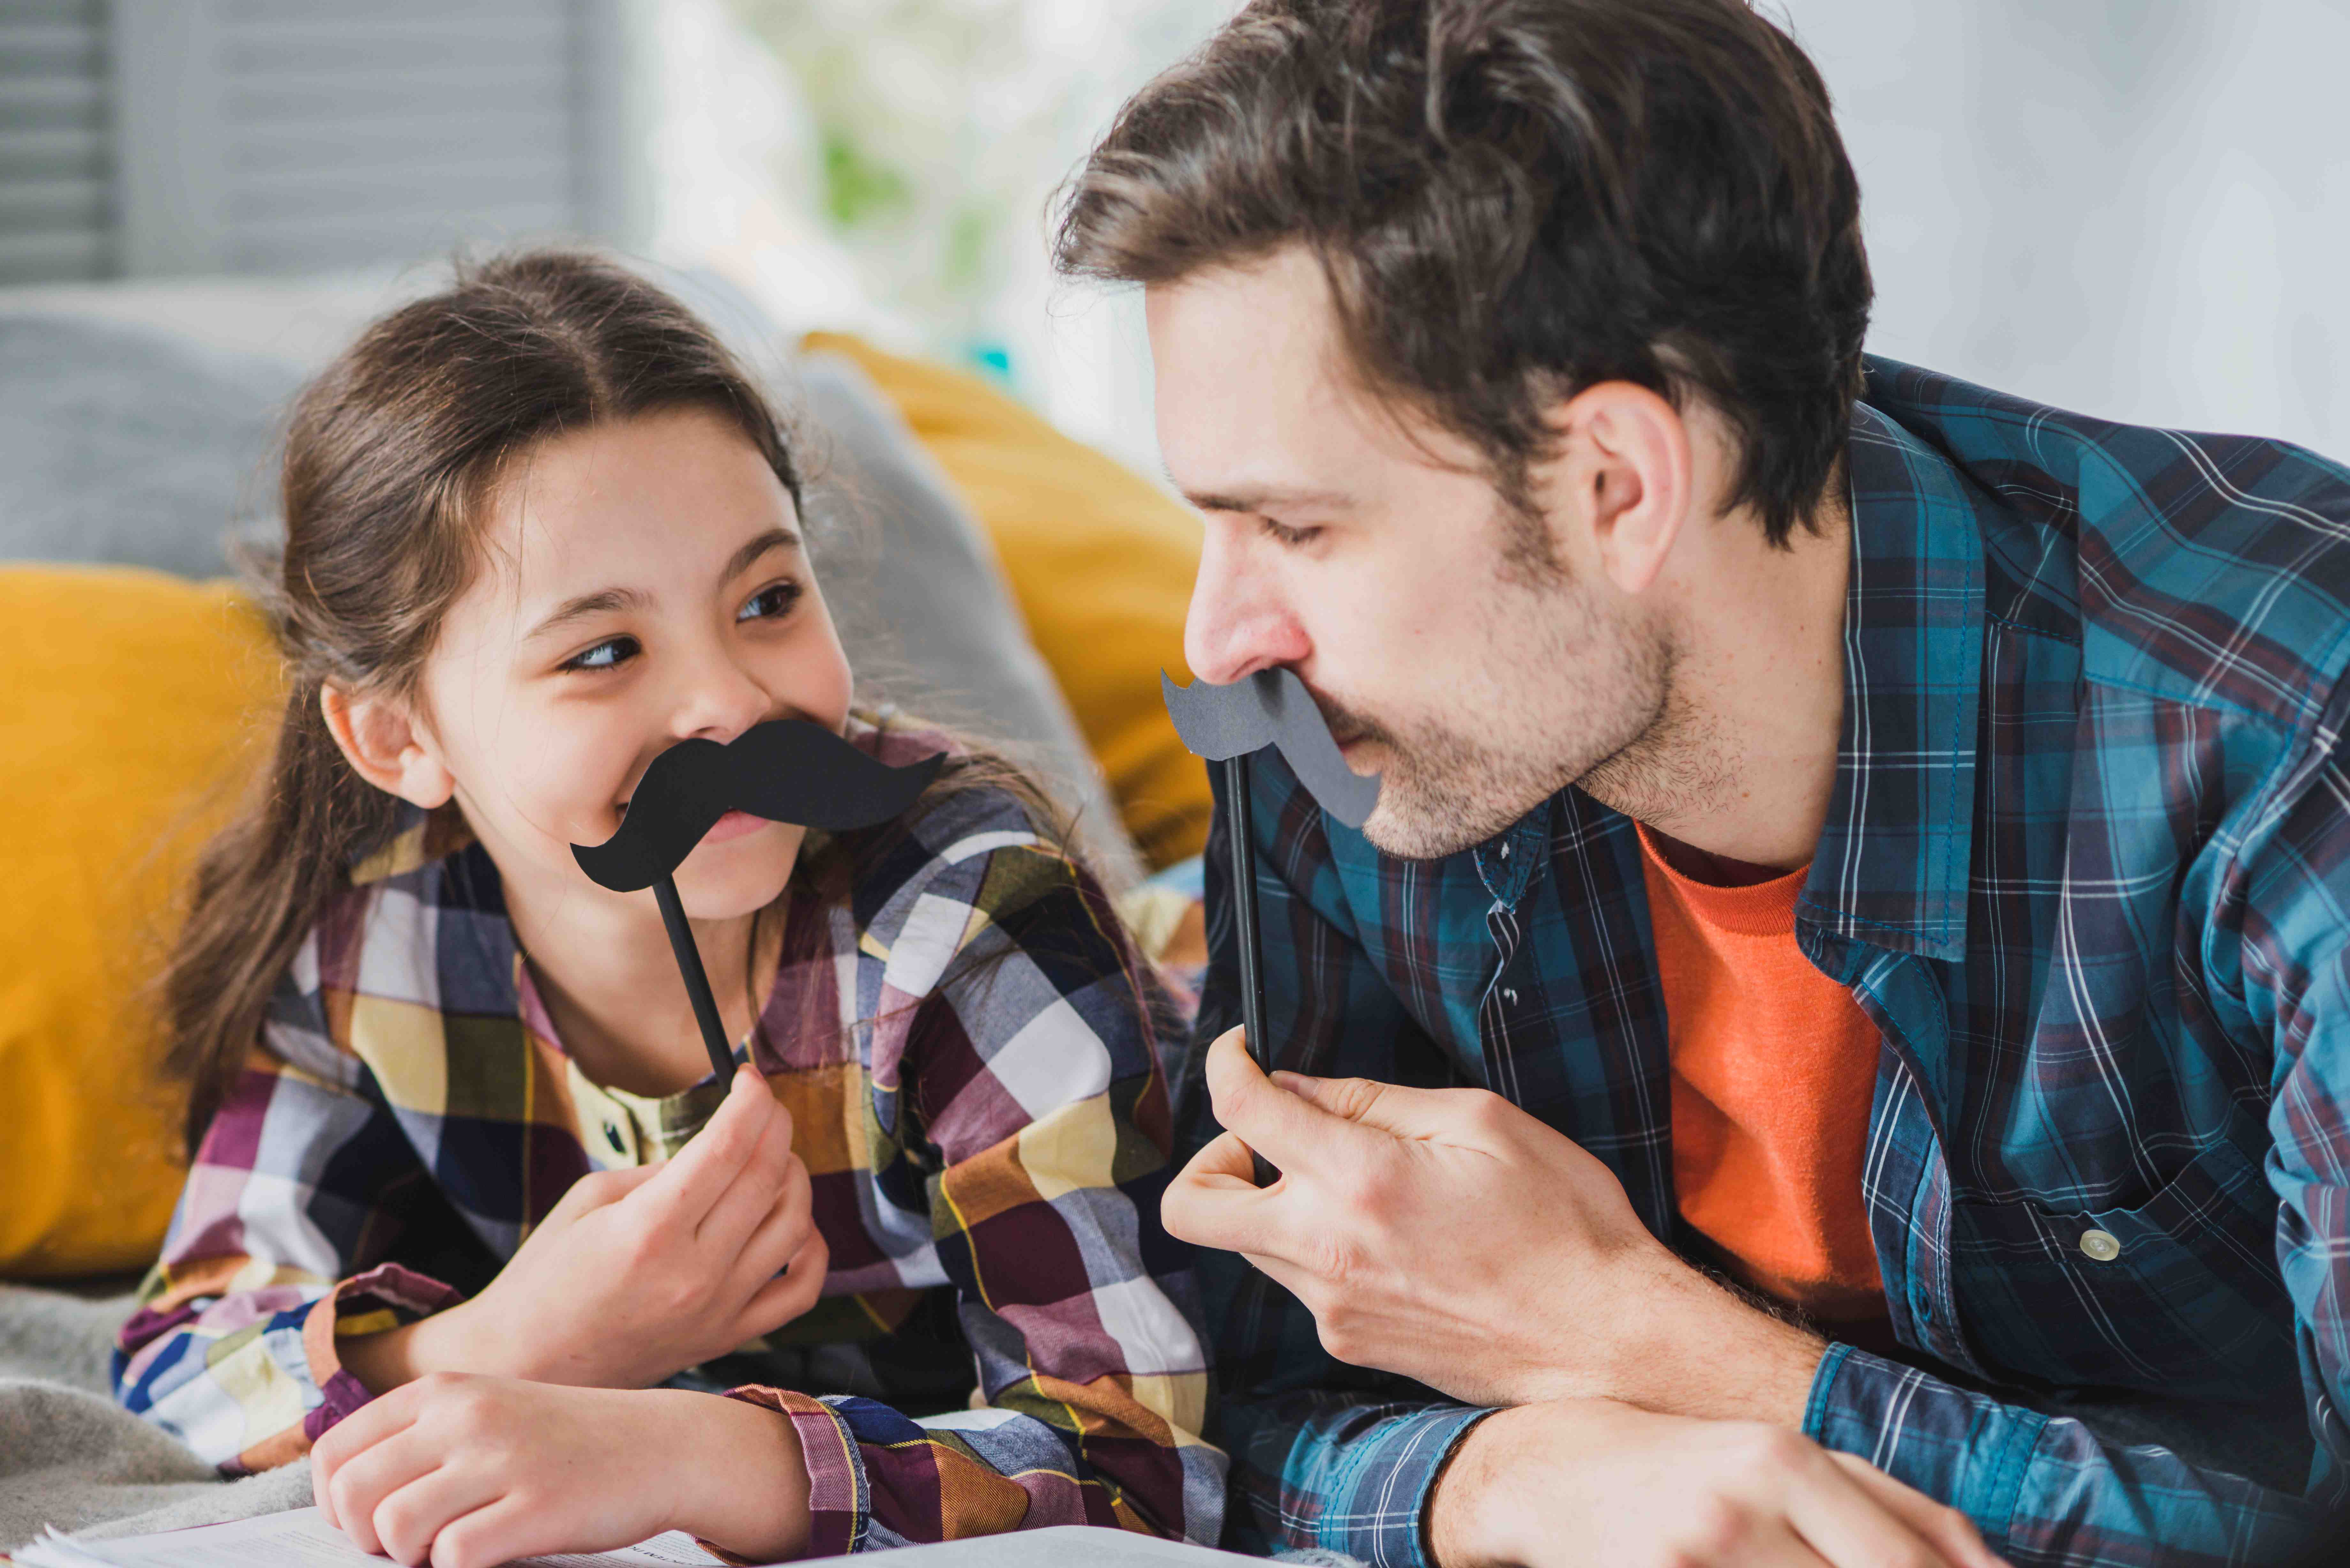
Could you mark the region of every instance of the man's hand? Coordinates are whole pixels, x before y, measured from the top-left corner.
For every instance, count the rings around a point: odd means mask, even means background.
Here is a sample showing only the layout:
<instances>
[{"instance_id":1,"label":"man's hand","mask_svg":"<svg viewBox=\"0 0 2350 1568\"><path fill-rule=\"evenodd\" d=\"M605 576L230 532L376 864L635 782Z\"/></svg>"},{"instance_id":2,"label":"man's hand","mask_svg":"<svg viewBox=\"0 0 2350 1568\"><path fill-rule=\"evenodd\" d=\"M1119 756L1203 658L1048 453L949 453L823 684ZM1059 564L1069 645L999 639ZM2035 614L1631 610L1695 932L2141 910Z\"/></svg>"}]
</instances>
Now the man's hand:
<instances>
[{"instance_id":1,"label":"man's hand","mask_svg":"<svg viewBox=\"0 0 2350 1568\"><path fill-rule=\"evenodd\" d=\"M1515 1405L1568 1398L1609 1398L1679 1414L1798 1426L1824 1345L1805 1333L1751 1308L1675 1258L1640 1222L1611 1171L1572 1141L1497 1096L1477 1090L1426 1090L1260 1072L1233 1029L1211 1045L1205 1069L1217 1118L1229 1130L1201 1151L1170 1184L1161 1209L1168 1231L1195 1244L1242 1252L1313 1312L1324 1346L1339 1360L1404 1375L1471 1404ZM1251 1180L1253 1149L1280 1168L1280 1179L1260 1190Z\"/></svg>"},{"instance_id":2,"label":"man's hand","mask_svg":"<svg viewBox=\"0 0 2350 1568\"><path fill-rule=\"evenodd\" d=\"M480 1296L405 1328L340 1342L342 1362L376 1394L432 1371L469 1372L610 1388L645 1387L781 1326L808 1310L823 1286L829 1253L811 1218L809 1172L792 1148L793 1119L754 1070L743 1067L712 1121L672 1158L660 1165L592 1174L576 1182Z\"/></svg>"},{"instance_id":3,"label":"man's hand","mask_svg":"<svg viewBox=\"0 0 2350 1568\"><path fill-rule=\"evenodd\" d=\"M1969 1520L1850 1456L1828 1452L1797 1434L1766 1425L1663 1416L1600 1399L1525 1407L1489 1416L1469 1433L1442 1472L1430 1506L1430 1535L1440 1568L1999 1568Z\"/></svg>"},{"instance_id":4,"label":"man's hand","mask_svg":"<svg viewBox=\"0 0 2350 1568\"><path fill-rule=\"evenodd\" d=\"M769 1410L706 1394L672 1390L602 1390L443 1373L429 1375L363 1407L328 1432L311 1450L314 1495L324 1515L362 1550L434 1568L488 1568L518 1557L624 1548L671 1528L686 1530L754 1562L797 1556L808 1539L807 1475L791 1422Z\"/></svg>"}]
</instances>

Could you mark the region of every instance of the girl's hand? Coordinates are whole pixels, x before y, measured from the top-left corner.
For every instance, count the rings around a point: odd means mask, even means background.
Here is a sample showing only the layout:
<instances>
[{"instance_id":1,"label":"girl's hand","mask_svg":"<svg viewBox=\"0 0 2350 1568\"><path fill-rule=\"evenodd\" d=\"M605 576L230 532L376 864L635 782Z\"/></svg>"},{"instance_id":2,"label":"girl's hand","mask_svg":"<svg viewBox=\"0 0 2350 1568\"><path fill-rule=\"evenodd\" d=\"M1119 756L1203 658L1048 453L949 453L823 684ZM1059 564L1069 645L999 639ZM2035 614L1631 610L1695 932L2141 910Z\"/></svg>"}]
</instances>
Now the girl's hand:
<instances>
[{"instance_id":1,"label":"girl's hand","mask_svg":"<svg viewBox=\"0 0 2350 1568\"><path fill-rule=\"evenodd\" d=\"M312 1449L314 1495L324 1515L364 1551L386 1554L412 1568L487 1568L520 1556L621 1548L671 1529L682 1529L756 1562L797 1556L808 1536L807 1473L793 1425L775 1413L724 1397L682 1391L587 1389L459 1374L431 1374L361 1407L326 1434Z\"/></svg>"},{"instance_id":2,"label":"girl's hand","mask_svg":"<svg viewBox=\"0 0 2350 1568\"><path fill-rule=\"evenodd\" d=\"M363 1383L380 1392L431 1370L459 1370L608 1388L646 1387L783 1325L814 1305L829 1263L826 1244L811 1220L809 1172L792 1148L793 1119L754 1070L743 1067L713 1118L674 1158L659 1166L590 1174L575 1184L480 1296L409 1327L397 1368L360 1365L366 1340L346 1341L343 1358Z\"/></svg>"}]
</instances>

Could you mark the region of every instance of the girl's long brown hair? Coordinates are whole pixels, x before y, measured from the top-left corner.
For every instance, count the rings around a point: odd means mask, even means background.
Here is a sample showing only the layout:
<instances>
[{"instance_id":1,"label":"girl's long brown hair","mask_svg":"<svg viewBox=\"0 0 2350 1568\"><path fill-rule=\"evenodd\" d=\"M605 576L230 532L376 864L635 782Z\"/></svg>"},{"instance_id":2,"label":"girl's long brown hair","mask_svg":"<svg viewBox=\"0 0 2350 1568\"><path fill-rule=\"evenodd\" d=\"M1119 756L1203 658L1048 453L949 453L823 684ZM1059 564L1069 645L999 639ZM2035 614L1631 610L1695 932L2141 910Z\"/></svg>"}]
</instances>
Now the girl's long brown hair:
<instances>
[{"instance_id":1,"label":"girl's long brown hair","mask_svg":"<svg viewBox=\"0 0 2350 1568\"><path fill-rule=\"evenodd\" d=\"M260 1036L272 993L329 899L348 887L348 866L395 829L402 803L360 779L338 749L320 711L324 685L412 701L442 620L477 571L480 505L502 472L537 442L591 425L686 406L727 417L756 448L798 505L803 484L781 421L758 387L701 320L657 286L615 263L580 252L539 250L460 267L452 286L379 320L299 394L288 425L282 474L283 548L257 563L258 587L287 668L287 691L272 760L256 797L200 857L189 914L161 981L169 1070L191 1087L184 1130L192 1155ZM942 771L932 794L985 785L1008 790L1066 853L1067 825L1022 774L976 745ZM827 897L845 894L855 869L819 853L804 870Z\"/></svg>"}]
</instances>

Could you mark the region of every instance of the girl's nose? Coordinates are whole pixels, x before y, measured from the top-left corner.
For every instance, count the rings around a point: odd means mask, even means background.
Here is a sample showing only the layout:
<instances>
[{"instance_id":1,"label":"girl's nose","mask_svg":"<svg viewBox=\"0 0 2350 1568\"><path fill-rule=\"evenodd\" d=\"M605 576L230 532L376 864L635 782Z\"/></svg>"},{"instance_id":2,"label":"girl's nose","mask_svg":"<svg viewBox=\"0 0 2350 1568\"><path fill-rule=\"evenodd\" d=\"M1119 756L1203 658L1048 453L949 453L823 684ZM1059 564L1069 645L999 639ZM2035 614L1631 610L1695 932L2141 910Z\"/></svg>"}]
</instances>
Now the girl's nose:
<instances>
[{"instance_id":1,"label":"girl's nose","mask_svg":"<svg viewBox=\"0 0 2350 1568\"><path fill-rule=\"evenodd\" d=\"M1229 683L1258 670L1301 662L1310 651L1310 639L1283 597L1280 575L1246 542L1234 536L1241 526L1212 520L1205 533L1198 574L1187 612L1183 651L1193 676L1218 684Z\"/></svg>"},{"instance_id":2,"label":"girl's nose","mask_svg":"<svg viewBox=\"0 0 2350 1568\"><path fill-rule=\"evenodd\" d=\"M775 698L738 662L720 655L698 661L687 676L672 729L680 738L707 738L725 743L775 713Z\"/></svg>"}]
</instances>

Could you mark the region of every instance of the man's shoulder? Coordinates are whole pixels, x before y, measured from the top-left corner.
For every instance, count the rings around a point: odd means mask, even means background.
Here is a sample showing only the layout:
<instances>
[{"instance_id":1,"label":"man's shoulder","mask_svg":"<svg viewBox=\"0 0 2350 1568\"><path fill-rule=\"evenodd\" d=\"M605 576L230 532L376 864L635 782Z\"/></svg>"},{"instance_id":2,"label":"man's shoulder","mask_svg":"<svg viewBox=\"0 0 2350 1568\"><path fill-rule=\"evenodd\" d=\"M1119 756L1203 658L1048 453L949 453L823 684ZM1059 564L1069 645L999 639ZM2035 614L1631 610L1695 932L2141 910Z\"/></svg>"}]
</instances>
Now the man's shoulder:
<instances>
[{"instance_id":1,"label":"man's shoulder","mask_svg":"<svg viewBox=\"0 0 2350 1568\"><path fill-rule=\"evenodd\" d=\"M2282 440L2124 424L2053 407L1871 356L1863 402L1958 470L1984 533L1986 613L2014 627L2080 641L2085 678L2188 705L2235 710L2293 729L2312 722L2350 661L2350 468Z\"/></svg>"}]
</instances>

